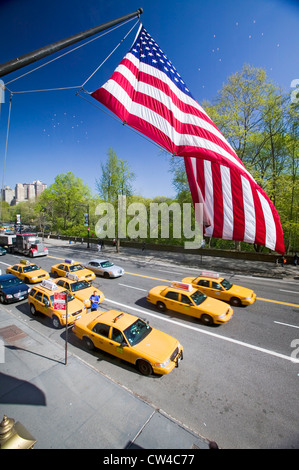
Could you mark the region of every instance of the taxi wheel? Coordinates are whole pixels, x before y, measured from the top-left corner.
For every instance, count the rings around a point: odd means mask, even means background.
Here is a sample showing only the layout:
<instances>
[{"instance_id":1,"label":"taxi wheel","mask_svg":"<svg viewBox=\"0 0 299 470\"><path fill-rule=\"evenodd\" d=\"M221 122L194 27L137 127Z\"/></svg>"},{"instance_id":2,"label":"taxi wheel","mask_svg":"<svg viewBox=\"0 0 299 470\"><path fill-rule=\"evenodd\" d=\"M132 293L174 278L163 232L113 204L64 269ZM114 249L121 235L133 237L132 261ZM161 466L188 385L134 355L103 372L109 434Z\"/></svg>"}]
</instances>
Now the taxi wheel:
<instances>
[{"instance_id":1,"label":"taxi wheel","mask_svg":"<svg viewBox=\"0 0 299 470\"><path fill-rule=\"evenodd\" d=\"M160 301L158 301L156 305L159 310L163 312L167 311L166 310L166 307L164 303Z\"/></svg>"},{"instance_id":2,"label":"taxi wheel","mask_svg":"<svg viewBox=\"0 0 299 470\"><path fill-rule=\"evenodd\" d=\"M151 365L147 362L143 360L139 360L137 363L137 365L139 372L143 375L148 376L152 374L152 369Z\"/></svg>"},{"instance_id":3,"label":"taxi wheel","mask_svg":"<svg viewBox=\"0 0 299 470\"><path fill-rule=\"evenodd\" d=\"M30 304L30 312L32 316L36 316L37 314L37 312L35 306L32 304Z\"/></svg>"},{"instance_id":4,"label":"taxi wheel","mask_svg":"<svg viewBox=\"0 0 299 470\"><path fill-rule=\"evenodd\" d=\"M85 347L89 350L94 350L95 348L92 340L88 337L84 337L84 343Z\"/></svg>"},{"instance_id":5,"label":"taxi wheel","mask_svg":"<svg viewBox=\"0 0 299 470\"><path fill-rule=\"evenodd\" d=\"M26 284L30 284L30 279L26 277L24 280L24 281Z\"/></svg>"},{"instance_id":6,"label":"taxi wheel","mask_svg":"<svg viewBox=\"0 0 299 470\"><path fill-rule=\"evenodd\" d=\"M62 326L61 325L59 318L55 315L53 315L52 320L52 324L54 328L58 329Z\"/></svg>"},{"instance_id":7,"label":"taxi wheel","mask_svg":"<svg viewBox=\"0 0 299 470\"><path fill-rule=\"evenodd\" d=\"M237 307L241 305L241 301L240 299L236 297L232 297L230 300L230 305Z\"/></svg>"},{"instance_id":8,"label":"taxi wheel","mask_svg":"<svg viewBox=\"0 0 299 470\"><path fill-rule=\"evenodd\" d=\"M5 303L5 299L3 295L1 295L0 297L0 301L3 305Z\"/></svg>"},{"instance_id":9,"label":"taxi wheel","mask_svg":"<svg viewBox=\"0 0 299 470\"><path fill-rule=\"evenodd\" d=\"M213 323L213 319L210 315L204 314L200 317L200 320L206 325L212 325Z\"/></svg>"}]
</instances>

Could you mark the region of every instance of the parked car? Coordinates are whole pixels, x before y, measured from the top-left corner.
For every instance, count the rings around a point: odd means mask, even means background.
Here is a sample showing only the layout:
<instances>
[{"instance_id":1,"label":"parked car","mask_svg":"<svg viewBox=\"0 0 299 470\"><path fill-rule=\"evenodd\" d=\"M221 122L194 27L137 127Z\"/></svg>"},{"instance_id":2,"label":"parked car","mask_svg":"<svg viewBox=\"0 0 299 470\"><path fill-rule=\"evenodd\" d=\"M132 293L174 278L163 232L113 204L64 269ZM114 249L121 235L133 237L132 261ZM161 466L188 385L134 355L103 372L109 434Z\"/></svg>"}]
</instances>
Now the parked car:
<instances>
[{"instance_id":1,"label":"parked car","mask_svg":"<svg viewBox=\"0 0 299 470\"><path fill-rule=\"evenodd\" d=\"M91 304L90 297L95 291L99 297L99 303L103 302L105 298L103 292L93 286L87 281L83 279L79 280L77 275L72 273L67 273L65 278L58 278L54 281L57 285L62 287L66 289L75 297L79 300L82 301L87 308L90 308Z\"/></svg>"},{"instance_id":2,"label":"parked car","mask_svg":"<svg viewBox=\"0 0 299 470\"><path fill-rule=\"evenodd\" d=\"M161 375L167 374L172 371L183 357L183 348L178 340L167 334L151 327L147 322L133 315L115 310L110 310L102 313L96 312L88 313L83 317L76 321L72 330L77 337L85 342L86 348L91 349L98 348L120 359L136 365L140 373L144 375L149 375L153 373Z\"/></svg>"},{"instance_id":3,"label":"parked car","mask_svg":"<svg viewBox=\"0 0 299 470\"><path fill-rule=\"evenodd\" d=\"M124 270L124 269L120 267L115 265L110 261L103 259L92 259L84 266L88 269L93 271L96 275L100 275L105 277L108 278L115 278L123 275L125 271Z\"/></svg>"},{"instance_id":4,"label":"parked car","mask_svg":"<svg viewBox=\"0 0 299 470\"><path fill-rule=\"evenodd\" d=\"M2 304L16 302L28 298L28 295L31 289L28 286L15 276L11 274L0 275L0 301Z\"/></svg>"},{"instance_id":5,"label":"parked car","mask_svg":"<svg viewBox=\"0 0 299 470\"><path fill-rule=\"evenodd\" d=\"M29 295L28 300L31 315L34 316L39 312L51 318L53 327L57 329L67 324L72 324L79 318L87 313L87 308L82 302L75 298L72 294L62 287L57 285L56 283L50 280L44 280L41 284L33 287ZM55 298L55 294L63 294L64 297L67 296L68 308L68 315L66 321L66 309L61 308L61 304Z\"/></svg>"},{"instance_id":6,"label":"parked car","mask_svg":"<svg viewBox=\"0 0 299 470\"><path fill-rule=\"evenodd\" d=\"M7 252L7 250L1 246L0 247L0 256L2 256L6 254Z\"/></svg>"}]
</instances>

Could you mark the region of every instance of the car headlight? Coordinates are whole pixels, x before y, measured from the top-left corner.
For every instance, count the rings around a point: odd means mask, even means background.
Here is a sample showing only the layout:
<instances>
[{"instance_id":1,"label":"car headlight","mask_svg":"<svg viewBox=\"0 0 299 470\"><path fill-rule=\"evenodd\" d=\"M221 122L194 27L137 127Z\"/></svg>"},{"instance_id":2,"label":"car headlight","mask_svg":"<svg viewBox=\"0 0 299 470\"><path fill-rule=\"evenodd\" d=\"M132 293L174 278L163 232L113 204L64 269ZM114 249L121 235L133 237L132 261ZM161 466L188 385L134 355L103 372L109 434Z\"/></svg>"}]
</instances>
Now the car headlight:
<instances>
[{"instance_id":1,"label":"car headlight","mask_svg":"<svg viewBox=\"0 0 299 470\"><path fill-rule=\"evenodd\" d=\"M9 298L13 298L13 295L9 294L6 294L6 298L9 299Z\"/></svg>"},{"instance_id":2,"label":"car headlight","mask_svg":"<svg viewBox=\"0 0 299 470\"><path fill-rule=\"evenodd\" d=\"M154 365L155 367L164 368L170 363L170 359L169 359L163 363L155 363Z\"/></svg>"},{"instance_id":3,"label":"car headlight","mask_svg":"<svg viewBox=\"0 0 299 470\"><path fill-rule=\"evenodd\" d=\"M218 318L221 319L226 317L226 314L221 314L223 315L219 315Z\"/></svg>"},{"instance_id":4,"label":"car headlight","mask_svg":"<svg viewBox=\"0 0 299 470\"><path fill-rule=\"evenodd\" d=\"M36 276L34 277L30 278L33 279L34 279L34 280L39 278Z\"/></svg>"}]
</instances>

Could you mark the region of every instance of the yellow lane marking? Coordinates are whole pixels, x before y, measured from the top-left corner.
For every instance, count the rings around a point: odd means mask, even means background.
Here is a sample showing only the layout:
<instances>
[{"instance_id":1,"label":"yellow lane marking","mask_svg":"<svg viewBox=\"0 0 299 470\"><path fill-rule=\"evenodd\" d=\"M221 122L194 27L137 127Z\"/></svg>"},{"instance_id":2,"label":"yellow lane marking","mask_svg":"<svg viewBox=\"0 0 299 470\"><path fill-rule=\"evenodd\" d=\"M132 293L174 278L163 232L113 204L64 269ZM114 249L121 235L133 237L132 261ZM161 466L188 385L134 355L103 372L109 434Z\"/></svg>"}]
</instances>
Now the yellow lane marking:
<instances>
[{"instance_id":1,"label":"yellow lane marking","mask_svg":"<svg viewBox=\"0 0 299 470\"><path fill-rule=\"evenodd\" d=\"M128 272L126 270L125 273L133 276L142 277L159 281L167 282L168 283L173 282L171 281L166 279L158 278L140 274ZM257 297L257 300L261 300L262 301L275 303L284 305L291 306L299 308L299 304L296 304L290 303L274 300L262 298ZM59 259L63 259L62 260L65 258L60 258L48 255L49 258Z\"/></svg>"},{"instance_id":2,"label":"yellow lane marking","mask_svg":"<svg viewBox=\"0 0 299 470\"><path fill-rule=\"evenodd\" d=\"M296 304L290 303L274 300L262 298L257 297L257 301L258 300L269 302L285 305L291 306L299 308L299 304Z\"/></svg>"}]
</instances>

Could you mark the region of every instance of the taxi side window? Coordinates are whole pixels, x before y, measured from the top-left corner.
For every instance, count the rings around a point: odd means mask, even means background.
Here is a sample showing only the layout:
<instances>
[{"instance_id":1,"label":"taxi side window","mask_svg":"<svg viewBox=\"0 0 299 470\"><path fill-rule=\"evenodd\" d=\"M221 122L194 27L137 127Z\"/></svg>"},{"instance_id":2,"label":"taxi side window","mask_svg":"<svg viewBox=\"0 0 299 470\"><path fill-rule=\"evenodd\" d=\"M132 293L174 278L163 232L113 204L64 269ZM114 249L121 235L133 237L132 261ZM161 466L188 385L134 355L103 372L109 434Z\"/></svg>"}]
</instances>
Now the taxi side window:
<instances>
[{"instance_id":1,"label":"taxi side window","mask_svg":"<svg viewBox=\"0 0 299 470\"><path fill-rule=\"evenodd\" d=\"M16 271L18 270L18 267L16 266L12 266L11 270L12 269Z\"/></svg>"},{"instance_id":2,"label":"taxi side window","mask_svg":"<svg viewBox=\"0 0 299 470\"><path fill-rule=\"evenodd\" d=\"M220 284L216 282L213 281L212 283L212 287L213 289L222 290L222 288Z\"/></svg>"},{"instance_id":3,"label":"taxi side window","mask_svg":"<svg viewBox=\"0 0 299 470\"><path fill-rule=\"evenodd\" d=\"M121 331L115 328L113 328L112 331L112 337L111 339L116 342L121 343L125 340L124 339L123 335Z\"/></svg>"},{"instance_id":4,"label":"taxi side window","mask_svg":"<svg viewBox=\"0 0 299 470\"><path fill-rule=\"evenodd\" d=\"M64 281L60 280L58 282L57 280L57 285L64 287Z\"/></svg>"},{"instance_id":5,"label":"taxi side window","mask_svg":"<svg viewBox=\"0 0 299 470\"><path fill-rule=\"evenodd\" d=\"M197 284L197 285L205 287L209 287L209 281L207 280L199 280Z\"/></svg>"},{"instance_id":6,"label":"taxi side window","mask_svg":"<svg viewBox=\"0 0 299 470\"><path fill-rule=\"evenodd\" d=\"M21 266L20 265L17 269L20 274L21 272L22 274L23 270Z\"/></svg>"},{"instance_id":7,"label":"taxi side window","mask_svg":"<svg viewBox=\"0 0 299 470\"><path fill-rule=\"evenodd\" d=\"M60 269L64 270L64 265L62 264L61 263L58 267L58 269Z\"/></svg>"},{"instance_id":8,"label":"taxi side window","mask_svg":"<svg viewBox=\"0 0 299 470\"><path fill-rule=\"evenodd\" d=\"M165 298L169 298L167 299L178 301L178 292L170 291L166 293Z\"/></svg>"},{"instance_id":9,"label":"taxi side window","mask_svg":"<svg viewBox=\"0 0 299 470\"><path fill-rule=\"evenodd\" d=\"M93 327L92 331L95 332L95 333L108 338L109 334L110 326L105 324L99 323Z\"/></svg>"},{"instance_id":10,"label":"taxi side window","mask_svg":"<svg viewBox=\"0 0 299 470\"><path fill-rule=\"evenodd\" d=\"M44 294L43 299L43 304L47 307L49 307L51 305L50 302L49 298Z\"/></svg>"},{"instance_id":11,"label":"taxi side window","mask_svg":"<svg viewBox=\"0 0 299 470\"><path fill-rule=\"evenodd\" d=\"M192 305L192 300L187 296L183 294L181 294L181 302L189 305Z\"/></svg>"},{"instance_id":12,"label":"taxi side window","mask_svg":"<svg viewBox=\"0 0 299 470\"><path fill-rule=\"evenodd\" d=\"M34 288L32 288L30 294L32 296L34 296L36 294L37 290Z\"/></svg>"},{"instance_id":13,"label":"taxi side window","mask_svg":"<svg viewBox=\"0 0 299 470\"><path fill-rule=\"evenodd\" d=\"M42 300L42 293L41 292L37 292L35 296L35 298L36 300L41 302Z\"/></svg>"}]
</instances>

